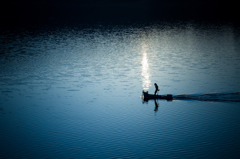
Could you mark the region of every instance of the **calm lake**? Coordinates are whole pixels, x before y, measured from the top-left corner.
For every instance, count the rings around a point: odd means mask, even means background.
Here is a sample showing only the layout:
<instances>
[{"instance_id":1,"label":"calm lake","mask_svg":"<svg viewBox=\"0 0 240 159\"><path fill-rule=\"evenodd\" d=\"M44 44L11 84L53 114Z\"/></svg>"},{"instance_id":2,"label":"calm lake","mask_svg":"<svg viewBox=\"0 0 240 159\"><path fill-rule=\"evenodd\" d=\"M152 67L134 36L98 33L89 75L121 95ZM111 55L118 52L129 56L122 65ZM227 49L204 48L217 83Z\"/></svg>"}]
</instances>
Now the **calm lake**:
<instances>
[{"instance_id":1,"label":"calm lake","mask_svg":"<svg viewBox=\"0 0 240 159\"><path fill-rule=\"evenodd\" d=\"M240 81L240 31L230 24L215 25L211 24L197 24L192 22L184 23L162 23L122 25L90 25L86 27L43 27L32 30L28 29L17 31L4 30L0 35L0 158L240 158L240 152ZM173 94L174 98L183 95L190 98L182 100L177 98L171 101L161 100L142 101L142 89L153 94L155 90L154 83L158 84L160 90L159 94ZM199 98L204 94L209 94L204 101Z\"/></svg>"}]
</instances>

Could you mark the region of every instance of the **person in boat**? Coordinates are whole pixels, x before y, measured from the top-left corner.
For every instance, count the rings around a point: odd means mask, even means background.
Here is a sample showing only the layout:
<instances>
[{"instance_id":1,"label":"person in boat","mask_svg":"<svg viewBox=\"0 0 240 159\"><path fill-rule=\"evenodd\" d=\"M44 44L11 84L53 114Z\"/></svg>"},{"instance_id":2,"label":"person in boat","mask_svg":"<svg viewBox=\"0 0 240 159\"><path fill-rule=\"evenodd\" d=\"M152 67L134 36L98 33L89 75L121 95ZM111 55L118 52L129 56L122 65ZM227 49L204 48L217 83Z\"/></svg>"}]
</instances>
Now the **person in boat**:
<instances>
[{"instance_id":1,"label":"person in boat","mask_svg":"<svg viewBox=\"0 0 240 159\"><path fill-rule=\"evenodd\" d=\"M156 89L154 95L157 95L155 94L159 91L158 87L159 86L155 83L154 82L155 88Z\"/></svg>"}]
</instances>

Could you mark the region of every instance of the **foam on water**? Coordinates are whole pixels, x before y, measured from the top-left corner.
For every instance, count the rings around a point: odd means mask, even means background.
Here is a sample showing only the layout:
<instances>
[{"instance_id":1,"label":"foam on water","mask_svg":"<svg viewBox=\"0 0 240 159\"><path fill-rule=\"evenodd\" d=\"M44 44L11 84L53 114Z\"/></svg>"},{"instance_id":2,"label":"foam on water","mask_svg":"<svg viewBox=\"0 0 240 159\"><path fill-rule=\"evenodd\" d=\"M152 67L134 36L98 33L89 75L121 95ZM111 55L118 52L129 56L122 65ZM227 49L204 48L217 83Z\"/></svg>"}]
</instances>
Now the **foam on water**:
<instances>
[{"instance_id":1,"label":"foam on water","mask_svg":"<svg viewBox=\"0 0 240 159\"><path fill-rule=\"evenodd\" d=\"M187 99L191 100L208 101L217 101L221 102L219 101L236 102L240 102L240 92L234 92L230 93L215 93L199 94L185 94L177 95L173 95L173 98L179 100L187 100Z\"/></svg>"}]
</instances>

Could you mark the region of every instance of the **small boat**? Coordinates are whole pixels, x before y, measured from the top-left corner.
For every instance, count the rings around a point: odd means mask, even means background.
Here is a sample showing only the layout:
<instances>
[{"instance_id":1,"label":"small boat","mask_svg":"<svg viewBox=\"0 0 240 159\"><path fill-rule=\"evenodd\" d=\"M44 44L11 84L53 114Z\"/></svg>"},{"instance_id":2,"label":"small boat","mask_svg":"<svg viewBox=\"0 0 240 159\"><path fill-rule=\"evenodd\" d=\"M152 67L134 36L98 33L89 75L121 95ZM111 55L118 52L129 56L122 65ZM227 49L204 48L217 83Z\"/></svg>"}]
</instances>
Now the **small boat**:
<instances>
[{"instance_id":1,"label":"small boat","mask_svg":"<svg viewBox=\"0 0 240 159\"><path fill-rule=\"evenodd\" d=\"M144 100L155 99L161 99L172 100L173 99L172 94L162 95L160 95L148 94L148 91L144 92L146 91L143 91Z\"/></svg>"}]
</instances>

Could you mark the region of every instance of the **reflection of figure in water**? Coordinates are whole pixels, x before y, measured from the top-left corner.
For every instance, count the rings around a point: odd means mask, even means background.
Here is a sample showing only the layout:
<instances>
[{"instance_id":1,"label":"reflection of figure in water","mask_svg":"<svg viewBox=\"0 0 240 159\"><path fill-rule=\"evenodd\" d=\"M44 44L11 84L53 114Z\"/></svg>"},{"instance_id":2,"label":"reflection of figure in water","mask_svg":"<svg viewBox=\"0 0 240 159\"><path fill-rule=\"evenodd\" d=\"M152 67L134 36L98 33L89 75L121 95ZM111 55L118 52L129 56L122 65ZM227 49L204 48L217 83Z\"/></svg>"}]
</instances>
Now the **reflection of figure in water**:
<instances>
[{"instance_id":1,"label":"reflection of figure in water","mask_svg":"<svg viewBox=\"0 0 240 159\"><path fill-rule=\"evenodd\" d=\"M158 104L156 100L157 99L154 99L155 103L155 110L154 108L155 114L158 110Z\"/></svg>"},{"instance_id":2,"label":"reflection of figure in water","mask_svg":"<svg viewBox=\"0 0 240 159\"><path fill-rule=\"evenodd\" d=\"M159 92L158 85L155 83L154 82L155 88L156 89L154 94L155 96L158 90Z\"/></svg>"}]
</instances>

